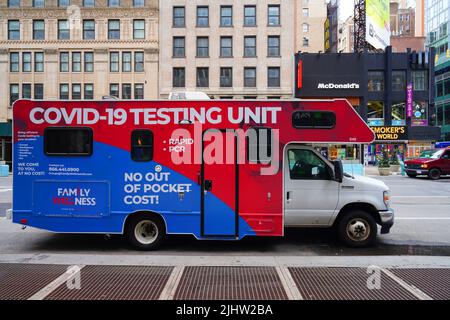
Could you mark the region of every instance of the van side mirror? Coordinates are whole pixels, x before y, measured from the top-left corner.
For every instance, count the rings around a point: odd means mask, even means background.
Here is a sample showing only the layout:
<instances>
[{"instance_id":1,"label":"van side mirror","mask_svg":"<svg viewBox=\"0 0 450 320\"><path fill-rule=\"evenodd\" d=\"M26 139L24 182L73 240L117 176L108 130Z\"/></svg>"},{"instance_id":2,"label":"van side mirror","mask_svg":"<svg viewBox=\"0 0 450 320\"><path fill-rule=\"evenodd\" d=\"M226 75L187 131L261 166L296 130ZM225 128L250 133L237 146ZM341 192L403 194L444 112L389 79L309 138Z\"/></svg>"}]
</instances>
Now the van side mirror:
<instances>
[{"instance_id":1,"label":"van side mirror","mask_svg":"<svg viewBox=\"0 0 450 320\"><path fill-rule=\"evenodd\" d=\"M335 160L337 161L333 161L334 169L334 180L340 183L342 183L343 179L343 165L341 160Z\"/></svg>"}]
</instances>

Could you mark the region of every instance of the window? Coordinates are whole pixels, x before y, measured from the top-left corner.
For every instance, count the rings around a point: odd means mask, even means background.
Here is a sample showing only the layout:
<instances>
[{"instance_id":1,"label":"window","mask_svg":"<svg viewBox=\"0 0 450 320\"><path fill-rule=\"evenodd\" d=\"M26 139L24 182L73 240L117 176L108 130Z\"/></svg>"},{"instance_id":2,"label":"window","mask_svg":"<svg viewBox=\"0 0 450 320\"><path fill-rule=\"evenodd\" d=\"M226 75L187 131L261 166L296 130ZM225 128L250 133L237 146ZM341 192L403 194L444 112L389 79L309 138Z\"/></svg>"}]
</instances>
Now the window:
<instances>
[{"instance_id":1,"label":"window","mask_svg":"<svg viewBox=\"0 0 450 320\"><path fill-rule=\"evenodd\" d=\"M245 36L244 39L244 57L256 57L256 36Z\"/></svg>"},{"instance_id":2,"label":"window","mask_svg":"<svg viewBox=\"0 0 450 320\"><path fill-rule=\"evenodd\" d=\"M132 57L131 52L122 52L122 72L131 72L132 70L132 66L131 68L132 62Z\"/></svg>"},{"instance_id":3,"label":"window","mask_svg":"<svg viewBox=\"0 0 450 320\"><path fill-rule=\"evenodd\" d=\"M95 7L95 0L83 0L83 6L86 7Z\"/></svg>"},{"instance_id":4,"label":"window","mask_svg":"<svg viewBox=\"0 0 450 320\"><path fill-rule=\"evenodd\" d=\"M88 40L95 39L95 20L83 20L83 39Z\"/></svg>"},{"instance_id":5,"label":"window","mask_svg":"<svg viewBox=\"0 0 450 320\"><path fill-rule=\"evenodd\" d=\"M61 52L60 55L60 72L69 72L69 53L67 52Z\"/></svg>"},{"instance_id":6,"label":"window","mask_svg":"<svg viewBox=\"0 0 450 320\"><path fill-rule=\"evenodd\" d=\"M37 100L43 100L44 96L44 85L42 84L34 84L34 99Z\"/></svg>"},{"instance_id":7,"label":"window","mask_svg":"<svg viewBox=\"0 0 450 320\"><path fill-rule=\"evenodd\" d=\"M380 71L369 71L368 74L368 91L371 92L377 92L384 91L384 72Z\"/></svg>"},{"instance_id":8,"label":"window","mask_svg":"<svg viewBox=\"0 0 450 320\"><path fill-rule=\"evenodd\" d=\"M140 162L148 162L153 160L153 149L154 139L153 132L149 130L133 130L131 136L131 157L133 161Z\"/></svg>"},{"instance_id":9,"label":"window","mask_svg":"<svg viewBox=\"0 0 450 320\"><path fill-rule=\"evenodd\" d=\"M269 36L268 39L268 56L271 57L279 57L280 55L280 37L278 36Z\"/></svg>"},{"instance_id":10,"label":"window","mask_svg":"<svg viewBox=\"0 0 450 320\"><path fill-rule=\"evenodd\" d=\"M369 101L367 105L368 121L370 126L383 126L384 124L384 103L379 101Z\"/></svg>"},{"instance_id":11,"label":"window","mask_svg":"<svg viewBox=\"0 0 450 320\"><path fill-rule=\"evenodd\" d=\"M115 19L113 20L108 20L108 39L120 39L120 20Z\"/></svg>"},{"instance_id":12,"label":"window","mask_svg":"<svg viewBox=\"0 0 450 320\"><path fill-rule=\"evenodd\" d=\"M395 103L397 104L392 104L391 108L392 124L394 126L402 126L406 125L406 114L405 112L406 108L406 104L404 103Z\"/></svg>"},{"instance_id":13,"label":"window","mask_svg":"<svg viewBox=\"0 0 450 320\"><path fill-rule=\"evenodd\" d=\"M72 55L72 72L81 72L81 52L73 52Z\"/></svg>"},{"instance_id":14,"label":"window","mask_svg":"<svg viewBox=\"0 0 450 320\"><path fill-rule=\"evenodd\" d=\"M72 84L72 99L75 100L81 100L81 84Z\"/></svg>"},{"instance_id":15,"label":"window","mask_svg":"<svg viewBox=\"0 0 450 320\"><path fill-rule=\"evenodd\" d=\"M35 52L34 55L34 72L43 72L44 70L44 53L42 52Z\"/></svg>"},{"instance_id":16,"label":"window","mask_svg":"<svg viewBox=\"0 0 450 320\"><path fill-rule=\"evenodd\" d=\"M174 7L173 10L173 27L185 27L185 7Z\"/></svg>"},{"instance_id":17,"label":"window","mask_svg":"<svg viewBox=\"0 0 450 320\"><path fill-rule=\"evenodd\" d=\"M268 10L268 25L271 26L279 26L280 24L280 5L269 5Z\"/></svg>"},{"instance_id":18,"label":"window","mask_svg":"<svg viewBox=\"0 0 450 320\"><path fill-rule=\"evenodd\" d=\"M272 130L268 128L260 128L256 127L249 130L246 140L247 144L247 158L249 162L258 163L268 163L271 161L272 153Z\"/></svg>"},{"instance_id":19,"label":"window","mask_svg":"<svg viewBox=\"0 0 450 320\"><path fill-rule=\"evenodd\" d=\"M133 6L136 7L141 7L145 6L145 0L133 0Z\"/></svg>"},{"instance_id":20,"label":"window","mask_svg":"<svg viewBox=\"0 0 450 320\"><path fill-rule=\"evenodd\" d=\"M144 98L144 84L140 83L139 84L135 84L134 89L134 99L139 100L143 100Z\"/></svg>"},{"instance_id":21,"label":"window","mask_svg":"<svg viewBox=\"0 0 450 320\"><path fill-rule=\"evenodd\" d=\"M59 96L60 100L68 100L69 98L69 84L60 84Z\"/></svg>"},{"instance_id":22,"label":"window","mask_svg":"<svg viewBox=\"0 0 450 320\"><path fill-rule=\"evenodd\" d=\"M209 38L207 37L197 37L197 57L209 57Z\"/></svg>"},{"instance_id":23,"label":"window","mask_svg":"<svg viewBox=\"0 0 450 320\"><path fill-rule=\"evenodd\" d=\"M201 68L197 68L197 87L201 88L205 87L209 87L209 68L205 67L199 67Z\"/></svg>"},{"instance_id":24,"label":"window","mask_svg":"<svg viewBox=\"0 0 450 320\"><path fill-rule=\"evenodd\" d=\"M92 155L93 149L93 131L89 128L61 128L49 127L44 130L44 146L45 154L51 156L88 156Z\"/></svg>"},{"instance_id":25,"label":"window","mask_svg":"<svg viewBox=\"0 0 450 320\"><path fill-rule=\"evenodd\" d=\"M33 20L33 39L36 40L44 40L45 38L45 24L44 20Z\"/></svg>"},{"instance_id":26,"label":"window","mask_svg":"<svg viewBox=\"0 0 450 320\"><path fill-rule=\"evenodd\" d=\"M436 82L436 97L440 97L444 96L444 85L443 87L444 82L442 81L438 81L440 82Z\"/></svg>"},{"instance_id":27,"label":"window","mask_svg":"<svg viewBox=\"0 0 450 320\"><path fill-rule=\"evenodd\" d=\"M305 23L302 24L302 29L304 33L308 33L309 31L309 24Z\"/></svg>"},{"instance_id":28,"label":"window","mask_svg":"<svg viewBox=\"0 0 450 320\"><path fill-rule=\"evenodd\" d=\"M445 95L449 95L450 93L450 78L447 78L444 82L444 89Z\"/></svg>"},{"instance_id":29,"label":"window","mask_svg":"<svg viewBox=\"0 0 450 320\"><path fill-rule=\"evenodd\" d=\"M181 88L185 87L185 68L173 68L173 87L176 88Z\"/></svg>"},{"instance_id":30,"label":"window","mask_svg":"<svg viewBox=\"0 0 450 320\"><path fill-rule=\"evenodd\" d=\"M309 45L309 38L305 37L303 37L302 44L304 47L308 47Z\"/></svg>"},{"instance_id":31,"label":"window","mask_svg":"<svg viewBox=\"0 0 450 320\"><path fill-rule=\"evenodd\" d=\"M220 87L232 87L233 83L233 75L232 68L230 67L222 67L220 70Z\"/></svg>"},{"instance_id":32,"label":"window","mask_svg":"<svg viewBox=\"0 0 450 320\"><path fill-rule=\"evenodd\" d=\"M130 84L124 83L126 84L122 84L122 99L127 100L128 100L132 99L131 95L132 93L131 84Z\"/></svg>"},{"instance_id":33,"label":"window","mask_svg":"<svg viewBox=\"0 0 450 320\"><path fill-rule=\"evenodd\" d=\"M44 7L45 5L45 0L33 0L32 2L32 6L35 7Z\"/></svg>"},{"instance_id":34,"label":"window","mask_svg":"<svg viewBox=\"0 0 450 320\"><path fill-rule=\"evenodd\" d=\"M108 6L111 7L119 7L120 5L120 0L108 0Z\"/></svg>"},{"instance_id":35,"label":"window","mask_svg":"<svg viewBox=\"0 0 450 320\"><path fill-rule=\"evenodd\" d=\"M144 52L135 52L134 55L134 71L137 72L144 72Z\"/></svg>"},{"instance_id":36,"label":"window","mask_svg":"<svg viewBox=\"0 0 450 320\"><path fill-rule=\"evenodd\" d=\"M61 7L66 7L70 6L70 0L58 0L58 6Z\"/></svg>"},{"instance_id":37,"label":"window","mask_svg":"<svg viewBox=\"0 0 450 320\"><path fill-rule=\"evenodd\" d=\"M248 67L244 68L244 87L256 87L256 68L252 67Z\"/></svg>"},{"instance_id":38,"label":"window","mask_svg":"<svg viewBox=\"0 0 450 320\"><path fill-rule=\"evenodd\" d=\"M292 120L292 124L294 128L301 129L331 129L335 127L336 123L336 116L333 112L311 111L298 111L293 113Z\"/></svg>"},{"instance_id":39,"label":"window","mask_svg":"<svg viewBox=\"0 0 450 320\"><path fill-rule=\"evenodd\" d=\"M232 6L221 6L221 10L220 12L221 16L220 25L222 27L231 27L233 24L233 10Z\"/></svg>"},{"instance_id":40,"label":"window","mask_svg":"<svg viewBox=\"0 0 450 320\"><path fill-rule=\"evenodd\" d=\"M8 20L8 40L20 40L20 24L19 20Z\"/></svg>"},{"instance_id":41,"label":"window","mask_svg":"<svg viewBox=\"0 0 450 320\"><path fill-rule=\"evenodd\" d=\"M70 33L69 24L68 20L58 20L58 39L61 40L69 40L70 38Z\"/></svg>"},{"instance_id":42,"label":"window","mask_svg":"<svg viewBox=\"0 0 450 320\"><path fill-rule=\"evenodd\" d=\"M134 20L133 23L133 38L136 39L145 39L145 20Z\"/></svg>"},{"instance_id":43,"label":"window","mask_svg":"<svg viewBox=\"0 0 450 320\"><path fill-rule=\"evenodd\" d=\"M15 101L19 99L19 84L10 84L10 105L12 106Z\"/></svg>"},{"instance_id":44,"label":"window","mask_svg":"<svg viewBox=\"0 0 450 320\"><path fill-rule=\"evenodd\" d=\"M303 17L309 17L309 9L308 8L304 8L302 9L303 15Z\"/></svg>"},{"instance_id":45,"label":"window","mask_svg":"<svg viewBox=\"0 0 450 320\"><path fill-rule=\"evenodd\" d=\"M22 98L25 99L31 99L31 84L22 84Z\"/></svg>"},{"instance_id":46,"label":"window","mask_svg":"<svg viewBox=\"0 0 450 320\"><path fill-rule=\"evenodd\" d=\"M233 55L233 38L229 36L225 36L227 37L221 37L220 42L220 57L232 57Z\"/></svg>"},{"instance_id":47,"label":"window","mask_svg":"<svg viewBox=\"0 0 450 320\"><path fill-rule=\"evenodd\" d=\"M198 6L197 9L197 27L208 27L209 25L209 7L205 6Z\"/></svg>"},{"instance_id":48,"label":"window","mask_svg":"<svg viewBox=\"0 0 450 320\"><path fill-rule=\"evenodd\" d=\"M423 91L427 90L428 86L428 72L423 70L424 71L412 71L412 75L413 89L416 91Z\"/></svg>"},{"instance_id":49,"label":"window","mask_svg":"<svg viewBox=\"0 0 450 320\"><path fill-rule=\"evenodd\" d=\"M436 105L437 122L437 126L442 126L444 122L444 118L443 109L446 107L442 105L438 105L437 107Z\"/></svg>"},{"instance_id":50,"label":"window","mask_svg":"<svg viewBox=\"0 0 450 320\"><path fill-rule=\"evenodd\" d=\"M174 37L173 40L173 57L176 58L184 58L185 56L185 37Z\"/></svg>"},{"instance_id":51,"label":"window","mask_svg":"<svg viewBox=\"0 0 450 320\"><path fill-rule=\"evenodd\" d=\"M19 54L18 52L11 52L10 55L10 72L19 72L20 67Z\"/></svg>"},{"instance_id":52,"label":"window","mask_svg":"<svg viewBox=\"0 0 450 320\"><path fill-rule=\"evenodd\" d=\"M94 53L92 52L85 52L84 55L84 72L94 72Z\"/></svg>"},{"instance_id":53,"label":"window","mask_svg":"<svg viewBox=\"0 0 450 320\"><path fill-rule=\"evenodd\" d=\"M256 16L256 6L244 6L244 26L248 27L252 26L256 26L256 21L257 23Z\"/></svg>"},{"instance_id":54,"label":"window","mask_svg":"<svg viewBox=\"0 0 450 320\"><path fill-rule=\"evenodd\" d=\"M405 91L406 89L406 72L404 71L392 71L392 91Z\"/></svg>"},{"instance_id":55,"label":"window","mask_svg":"<svg viewBox=\"0 0 450 320\"><path fill-rule=\"evenodd\" d=\"M20 0L8 0L7 5L10 8L16 8L20 7Z\"/></svg>"},{"instance_id":56,"label":"window","mask_svg":"<svg viewBox=\"0 0 450 320\"><path fill-rule=\"evenodd\" d=\"M94 88L93 84L84 84L84 99L87 100L92 100L94 97Z\"/></svg>"},{"instance_id":57,"label":"window","mask_svg":"<svg viewBox=\"0 0 450 320\"><path fill-rule=\"evenodd\" d=\"M119 98L120 97L119 94L119 84L110 84L110 96Z\"/></svg>"},{"instance_id":58,"label":"window","mask_svg":"<svg viewBox=\"0 0 450 320\"><path fill-rule=\"evenodd\" d=\"M31 59L32 61L32 56L30 52L23 52L22 57L22 72L31 72L32 70L32 64Z\"/></svg>"},{"instance_id":59,"label":"window","mask_svg":"<svg viewBox=\"0 0 450 320\"><path fill-rule=\"evenodd\" d=\"M280 87L280 68L278 67L269 67L268 70L268 87Z\"/></svg>"},{"instance_id":60,"label":"window","mask_svg":"<svg viewBox=\"0 0 450 320\"><path fill-rule=\"evenodd\" d=\"M310 150L306 149L292 149L288 151L288 156L290 176L290 180L332 180L328 170L328 166L317 154Z\"/></svg>"},{"instance_id":61,"label":"window","mask_svg":"<svg viewBox=\"0 0 450 320\"><path fill-rule=\"evenodd\" d=\"M119 52L111 52L110 55L110 72L119 72Z\"/></svg>"},{"instance_id":62,"label":"window","mask_svg":"<svg viewBox=\"0 0 450 320\"><path fill-rule=\"evenodd\" d=\"M413 110L413 116L411 120L411 126L427 126L428 124L428 103L425 101L414 101Z\"/></svg>"}]
</instances>

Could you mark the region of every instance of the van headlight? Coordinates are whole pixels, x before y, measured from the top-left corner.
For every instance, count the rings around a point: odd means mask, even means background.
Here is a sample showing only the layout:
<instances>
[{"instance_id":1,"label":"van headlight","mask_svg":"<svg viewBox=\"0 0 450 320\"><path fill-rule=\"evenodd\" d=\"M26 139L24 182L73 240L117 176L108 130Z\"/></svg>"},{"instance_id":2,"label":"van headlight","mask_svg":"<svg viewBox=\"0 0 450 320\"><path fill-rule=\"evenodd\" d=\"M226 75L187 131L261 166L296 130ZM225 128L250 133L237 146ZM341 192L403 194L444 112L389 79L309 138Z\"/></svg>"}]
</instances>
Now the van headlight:
<instances>
[{"instance_id":1,"label":"van headlight","mask_svg":"<svg viewBox=\"0 0 450 320\"><path fill-rule=\"evenodd\" d=\"M383 194L383 200L386 206L387 207L389 208L390 207L390 203L391 199L390 191L384 191Z\"/></svg>"}]
</instances>

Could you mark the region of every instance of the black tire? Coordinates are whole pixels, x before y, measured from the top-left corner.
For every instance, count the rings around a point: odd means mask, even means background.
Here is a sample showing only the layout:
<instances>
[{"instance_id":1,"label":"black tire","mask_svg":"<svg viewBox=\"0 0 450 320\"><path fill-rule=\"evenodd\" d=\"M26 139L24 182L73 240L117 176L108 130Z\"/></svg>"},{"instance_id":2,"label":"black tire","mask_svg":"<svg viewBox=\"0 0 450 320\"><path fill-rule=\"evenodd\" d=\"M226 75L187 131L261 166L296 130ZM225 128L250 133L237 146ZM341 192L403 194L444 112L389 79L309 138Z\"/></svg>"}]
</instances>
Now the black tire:
<instances>
[{"instance_id":1,"label":"black tire","mask_svg":"<svg viewBox=\"0 0 450 320\"><path fill-rule=\"evenodd\" d=\"M407 173L407 176L411 178L416 178L417 176L417 174L415 174Z\"/></svg>"},{"instance_id":2,"label":"black tire","mask_svg":"<svg viewBox=\"0 0 450 320\"><path fill-rule=\"evenodd\" d=\"M347 246L360 248L367 247L374 245L376 240L378 230L376 222L372 215L364 211L360 210L353 210L345 213L339 221L337 227L337 231L339 239L342 242ZM365 230L366 234L360 236L360 238L358 241L358 235Z\"/></svg>"},{"instance_id":3,"label":"black tire","mask_svg":"<svg viewBox=\"0 0 450 320\"><path fill-rule=\"evenodd\" d=\"M164 241L166 237L166 232L165 225L162 219L157 216L146 214L141 214L136 216L131 217L127 222L125 230L125 236L128 242L135 248L139 250L146 251L150 251L157 250L161 246Z\"/></svg>"},{"instance_id":4,"label":"black tire","mask_svg":"<svg viewBox=\"0 0 450 320\"><path fill-rule=\"evenodd\" d=\"M439 169L435 168L434 168L430 170L428 176L431 180L439 180L441 176L441 171Z\"/></svg>"}]
</instances>

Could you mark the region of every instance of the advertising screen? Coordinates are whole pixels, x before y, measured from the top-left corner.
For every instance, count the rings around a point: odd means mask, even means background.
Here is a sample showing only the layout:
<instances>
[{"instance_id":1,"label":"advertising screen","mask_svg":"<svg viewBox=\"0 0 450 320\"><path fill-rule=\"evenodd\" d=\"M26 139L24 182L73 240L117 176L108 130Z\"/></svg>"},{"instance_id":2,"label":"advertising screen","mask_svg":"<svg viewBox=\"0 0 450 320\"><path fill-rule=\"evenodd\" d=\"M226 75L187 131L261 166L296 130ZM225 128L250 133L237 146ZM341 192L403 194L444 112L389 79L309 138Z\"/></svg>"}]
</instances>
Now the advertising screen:
<instances>
[{"instance_id":1,"label":"advertising screen","mask_svg":"<svg viewBox=\"0 0 450 320\"><path fill-rule=\"evenodd\" d=\"M390 45L390 7L389 0L366 0L366 39L368 43L377 49L384 49Z\"/></svg>"}]
</instances>

